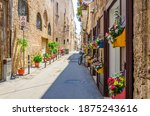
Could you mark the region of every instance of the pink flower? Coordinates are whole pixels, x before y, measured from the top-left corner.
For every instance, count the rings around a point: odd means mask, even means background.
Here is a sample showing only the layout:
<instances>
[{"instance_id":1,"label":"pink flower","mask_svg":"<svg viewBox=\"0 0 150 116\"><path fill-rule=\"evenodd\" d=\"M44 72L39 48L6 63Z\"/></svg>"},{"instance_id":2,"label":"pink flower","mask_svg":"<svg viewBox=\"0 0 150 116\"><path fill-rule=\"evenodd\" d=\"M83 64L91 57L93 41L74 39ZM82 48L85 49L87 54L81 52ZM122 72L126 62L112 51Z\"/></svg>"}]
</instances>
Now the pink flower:
<instances>
[{"instance_id":1,"label":"pink flower","mask_svg":"<svg viewBox=\"0 0 150 116\"><path fill-rule=\"evenodd\" d=\"M109 35L109 33L107 33L106 32L105 37L108 37Z\"/></svg>"},{"instance_id":2,"label":"pink flower","mask_svg":"<svg viewBox=\"0 0 150 116\"><path fill-rule=\"evenodd\" d=\"M110 88L111 90L115 89L115 86L113 84Z\"/></svg>"}]
</instances>

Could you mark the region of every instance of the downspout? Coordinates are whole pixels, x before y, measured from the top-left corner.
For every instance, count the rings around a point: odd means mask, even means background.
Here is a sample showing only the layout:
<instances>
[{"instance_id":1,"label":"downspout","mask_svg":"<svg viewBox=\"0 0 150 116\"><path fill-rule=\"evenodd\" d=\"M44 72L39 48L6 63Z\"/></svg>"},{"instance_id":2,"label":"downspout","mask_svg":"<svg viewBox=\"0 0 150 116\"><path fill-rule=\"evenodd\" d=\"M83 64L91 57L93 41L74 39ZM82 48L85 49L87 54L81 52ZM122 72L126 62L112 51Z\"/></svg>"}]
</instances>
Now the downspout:
<instances>
[{"instance_id":1,"label":"downspout","mask_svg":"<svg viewBox=\"0 0 150 116\"><path fill-rule=\"evenodd\" d=\"M14 42L13 33L13 0L9 0L10 10L10 56L12 64L11 69L11 77L9 78L13 79L15 77L13 73L13 40Z\"/></svg>"},{"instance_id":2,"label":"downspout","mask_svg":"<svg viewBox=\"0 0 150 116\"><path fill-rule=\"evenodd\" d=\"M12 49L13 37L13 0L9 0L10 10L10 58L12 58L12 53L13 47Z\"/></svg>"},{"instance_id":3,"label":"downspout","mask_svg":"<svg viewBox=\"0 0 150 116\"><path fill-rule=\"evenodd\" d=\"M5 29L4 31L5 21L4 23L5 19L5 10L6 12L5 8L5 4L4 0L2 0L2 10L3 8L2 17L3 17L2 20L2 45L1 50L2 48L1 52L2 56L1 58L2 62L2 81L5 81L4 72L4 62L3 64L4 58L4 52L5 38Z\"/></svg>"}]
</instances>

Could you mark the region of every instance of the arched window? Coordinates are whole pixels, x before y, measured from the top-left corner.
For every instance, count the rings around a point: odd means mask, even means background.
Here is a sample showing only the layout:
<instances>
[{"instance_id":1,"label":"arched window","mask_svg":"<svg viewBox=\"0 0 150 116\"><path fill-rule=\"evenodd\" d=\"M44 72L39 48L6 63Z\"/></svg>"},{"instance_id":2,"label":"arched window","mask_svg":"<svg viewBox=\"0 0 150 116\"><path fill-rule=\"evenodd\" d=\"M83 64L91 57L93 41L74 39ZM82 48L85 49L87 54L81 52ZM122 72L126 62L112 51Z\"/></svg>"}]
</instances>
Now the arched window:
<instances>
[{"instance_id":1,"label":"arched window","mask_svg":"<svg viewBox=\"0 0 150 116\"><path fill-rule=\"evenodd\" d=\"M44 21L45 25L44 25L46 29L47 25L48 19L47 11L45 10L43 15L44 19Z\"/></svg>"},{"instance_id":2,"label":"arched window","mask_svg":"<svg viewBox=\"0 0 150 116\"><path fill-rule=\"evenodd\" d=\"M27 0L18 0L18 15L21 16L27 16L27 20L29 23L29 10Z\"/></svg>"},{"instance_id":3,"label":"arched window","mask_svg":"<svg viewBox=\"0 0 150 116\"><path fill-rule=\"evenodd\" d=\"M36 24L37 29L43 30L42 29L42 21L40 13L37 13L37 17Z\"/></svg>"},{"instance_id":4,"label":"arched window","mask_svg":"<svg viewBox=\"0 0 150 116\"><path fill-rule=\"evenodd\" d=\"M64 39L64 46L66 42Z\"/></svg>"},{"instance_id":5,"label":"arched window","mask_svg":"<svg viewBox=\"0 0 150 116\"><path fill-rule=\"evenodd\" d=\"M51 26L49 22L48 27L48 35L51 35Z\"/></svg>"}]
</instances>

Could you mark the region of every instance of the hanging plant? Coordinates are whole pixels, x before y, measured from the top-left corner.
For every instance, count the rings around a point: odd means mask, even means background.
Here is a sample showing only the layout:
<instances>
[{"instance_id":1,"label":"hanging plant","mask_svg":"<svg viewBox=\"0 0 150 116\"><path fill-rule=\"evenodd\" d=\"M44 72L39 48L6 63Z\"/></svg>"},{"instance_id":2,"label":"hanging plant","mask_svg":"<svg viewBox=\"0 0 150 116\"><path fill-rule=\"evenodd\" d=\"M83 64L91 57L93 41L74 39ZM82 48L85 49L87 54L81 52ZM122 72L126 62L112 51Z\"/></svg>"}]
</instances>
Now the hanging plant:
<instances>
[{"instance_id":1,"label":"hanging plant","mask_svg":"<svg viewBox=\"0 0 150 116\"><path fill-rule=\"evenodd\" d=\"M118 36L122 34L125 28L124 24L123 26L124 22L123 20L122 22L122 19L119 14L118 10L116 10L114 16L115 17L115 21L113 25L111 25L113 26L109 28L109 32L105 34L105 38L109 41L111 42L109 43L114 43L116 40Z\"/></svg>"},{"instance_id":2,"label":"hanging plant","mask_svg":"<svg viewBox=\"0 0 150 116\"><path fill-rule=\"evenodd\" d=\"M104 39L100 34L96 40L96 42L99 48L104 48Z\"/></svg>"}]
</instances>

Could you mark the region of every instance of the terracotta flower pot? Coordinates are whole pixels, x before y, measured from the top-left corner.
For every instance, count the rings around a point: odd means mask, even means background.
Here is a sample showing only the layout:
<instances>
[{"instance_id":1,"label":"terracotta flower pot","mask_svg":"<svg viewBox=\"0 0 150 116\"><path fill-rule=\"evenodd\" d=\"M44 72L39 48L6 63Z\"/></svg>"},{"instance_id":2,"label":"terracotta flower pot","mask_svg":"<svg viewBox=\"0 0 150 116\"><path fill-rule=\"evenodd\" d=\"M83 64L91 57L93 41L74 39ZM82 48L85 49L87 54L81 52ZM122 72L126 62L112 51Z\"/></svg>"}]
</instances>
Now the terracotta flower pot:
<instances>
[{"instance_id":1,"label":"terracotta flower pot","mask_svg":"<svg viewBox=\"0 0 150 116\"><path fill-rule=\"evenodd\" d=\"M22 76L23 76L25 72L24 69L18 69L18 74Z\"/></svg>"},{"instance_id":2,"label":"terracotta flower pot","mask_svg":"<svg viewBox=\"0 0 150 116\"><path fill-rule=\"evenodd\" d=\"M123 92L117 95L112 97L112 99L126 99L126 88L123 89L125 90L121 91Z\"/></svg>"},{"instance_id":3,"label":"terracotta flower pot","mask_svg":"<svg viewBox=\"0 0 150 116\"><path fill-rule=\"evenodd\" d=\"M40 63L36 62L35 63L35 67L38 68L40 67Z\"/></svg>"}]
</instances>

